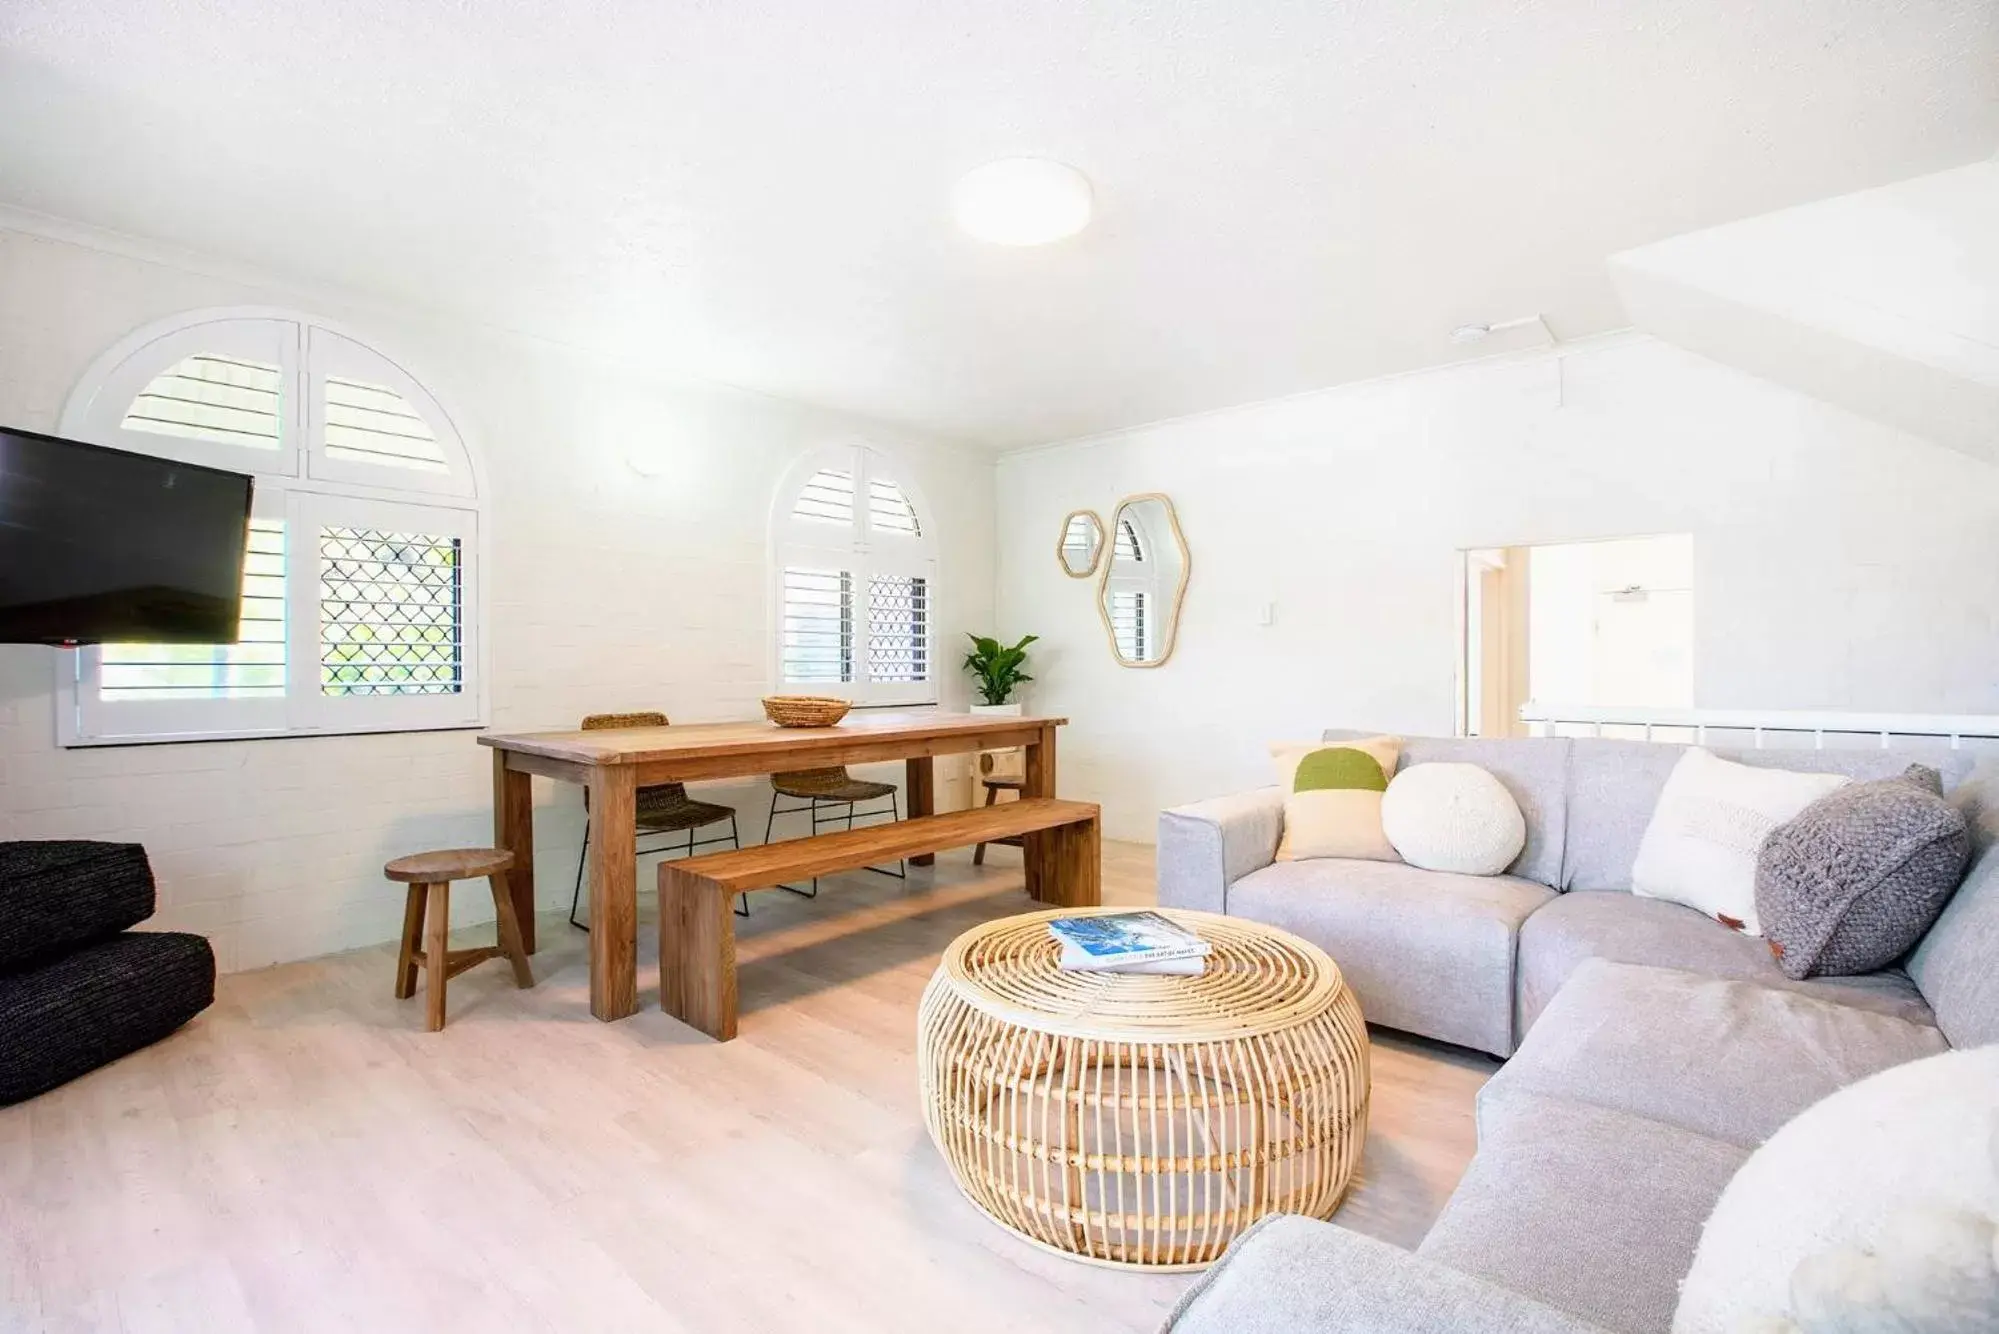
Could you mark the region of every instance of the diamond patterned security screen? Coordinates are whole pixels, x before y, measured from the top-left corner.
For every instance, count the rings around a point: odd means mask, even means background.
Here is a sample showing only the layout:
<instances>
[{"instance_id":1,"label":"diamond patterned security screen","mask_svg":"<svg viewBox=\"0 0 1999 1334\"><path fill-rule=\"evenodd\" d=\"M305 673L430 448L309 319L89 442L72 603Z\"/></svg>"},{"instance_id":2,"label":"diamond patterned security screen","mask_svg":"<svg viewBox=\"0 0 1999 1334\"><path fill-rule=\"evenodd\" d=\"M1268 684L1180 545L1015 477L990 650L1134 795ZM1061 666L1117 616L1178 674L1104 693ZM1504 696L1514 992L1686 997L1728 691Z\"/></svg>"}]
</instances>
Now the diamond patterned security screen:
<instances>
[{"instance_id":1,"label":"diamond patterned security screen","mask_svg":"<svg viewBox=\"0 0 1999 1334\"><path fill-rule=\"evenodd\" d=\"M920 576L876 574L871 577L868 617L868 679L880 682L918 682L928 680L928 589L926 579Z\"/></svg>"},{"instance_id":2,"label":"diamond patterned security screen","mask_svg":"<svg viewBox=\"0 0 1999 1334\"><path fill-rule=\"evenodd\" d=\"M321 528L320 655L321 694L328 696L456 694L464 688L461 539L331 526Z\"/></svg>"}]
</instances>

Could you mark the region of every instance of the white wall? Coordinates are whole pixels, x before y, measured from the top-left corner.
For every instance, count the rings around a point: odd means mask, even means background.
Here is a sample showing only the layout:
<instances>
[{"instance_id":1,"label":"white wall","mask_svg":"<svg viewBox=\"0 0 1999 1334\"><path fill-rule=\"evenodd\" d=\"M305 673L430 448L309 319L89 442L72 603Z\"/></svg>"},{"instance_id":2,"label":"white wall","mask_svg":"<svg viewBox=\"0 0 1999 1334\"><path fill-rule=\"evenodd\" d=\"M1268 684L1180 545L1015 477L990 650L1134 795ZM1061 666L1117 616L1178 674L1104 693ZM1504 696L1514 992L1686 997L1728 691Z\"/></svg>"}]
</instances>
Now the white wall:
<instances>
[{"instance_id":1,"label":"white wall","mask_svg":"<svg viewBox=\"0 0 1999 1334\"><path fill-rule=\"evenodd\" d=\"M491 503L486 578L492 727L513 730L572 726L585 712L661 707L679 722L754 716L767 686L766 528L778 476L804 451L831 441L864 439L904 460L941 533L939 630L946 702L966 702L950 645L991 620L993 576L992 461L978 453L896 437L851 418L721 387L673 382L586 360L551 345L289 291L274 283L208 276L185 261L159 262L84 243L0 230L0 423L53 432L65 397L93 356L136 327L187 308L243 304L292 306L338 321L397 357L444 401L481 457ZM0 645L0 837L136 839L148 847L162 886L157 926L199 931L213 939L224 969L246 968L392 938L400 924L401 889L381 880L381 863L402 852L490 840L490 764L471 731L62 751L56 747L52 688L56 649ZM577 789L538 782L538 884L542 905L567 907L581 825ZM768 788L747 784L704 788L703 795L762 811ZM465 895L462 921L478 921L477 895ZM641 476L626 460L636 452L657 475Z\"/></svg>"},{"instance_id":2,"label":"white wall","mask_svg":"<svg viewBox=\"0 0 1999 1334\"><path fill-rule=\"evenodd\" d=\"M1999 461L1999 258L1999 158L1687 233L1609 257L1608 268L1634 325L1713 358L1992 461Z\"/></svg>"},{"instance_id":3,"label":"white wall","mask_svg":"<svg viewBox=\"0 0 1999 1334\"><path fill-rule=\"evenodd\" d=\"M1448 734L1453 725L1454 571L1457 549L1671 532L1692 533L1696 552L1696 705L1999 713L1999 469L1639 335L1623 335L1518 360L1478 364L1329 390L1002 457L999 467L999 632L1040 634L1031 706L1071 717L1061 753L1064 794L1103 801L1110 835L1150 840L1158 808L1264 782L1266 742L1314 736L1329 724ZM1193 577L1175 659L1159 670L1120 670L1109 658L1088 584L1063 577L1052 554L1063 513L1152 489L1174 496L1192 553ZM1262 602L1276 602L1275 624L1256 624Z\"/></svg>"}]
</instances>

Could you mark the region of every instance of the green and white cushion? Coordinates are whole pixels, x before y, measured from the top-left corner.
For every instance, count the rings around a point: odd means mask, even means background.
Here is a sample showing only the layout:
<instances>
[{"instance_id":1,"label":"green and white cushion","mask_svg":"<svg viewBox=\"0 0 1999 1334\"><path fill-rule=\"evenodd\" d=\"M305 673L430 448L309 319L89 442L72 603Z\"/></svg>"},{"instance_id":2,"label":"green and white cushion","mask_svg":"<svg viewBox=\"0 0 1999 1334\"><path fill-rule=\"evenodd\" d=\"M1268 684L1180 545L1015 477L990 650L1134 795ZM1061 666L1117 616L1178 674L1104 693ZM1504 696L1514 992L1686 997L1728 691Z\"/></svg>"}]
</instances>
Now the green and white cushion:
<instances>
[{"instance_id":1,"label":"green and white cushion","mask_svg":"<svg viewBox=\"0 0 1999 1334\"><path fill-rule=\"evenodd\" d=\"M1284 832L1276 856L1279 861L1334 857L1389 861L1401 860L1382 830L1381 799L1398 764L1400 739L1382 736L1373 738L1272 747L1280 784L1285 794Z\"/></svg>"}]
</instances>

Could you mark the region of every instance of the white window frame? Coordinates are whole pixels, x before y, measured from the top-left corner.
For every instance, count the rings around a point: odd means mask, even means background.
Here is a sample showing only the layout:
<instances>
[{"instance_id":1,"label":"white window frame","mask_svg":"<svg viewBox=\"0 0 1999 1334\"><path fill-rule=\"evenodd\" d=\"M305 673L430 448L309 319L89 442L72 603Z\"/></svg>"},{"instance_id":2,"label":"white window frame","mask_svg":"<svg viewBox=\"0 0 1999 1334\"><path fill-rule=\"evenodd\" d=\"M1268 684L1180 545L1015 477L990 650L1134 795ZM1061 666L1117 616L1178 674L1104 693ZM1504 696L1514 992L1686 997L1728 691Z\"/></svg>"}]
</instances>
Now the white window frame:
<instances>
[{"instance_id":1,"label":"white window frame","mask_svg":"<svg viewBox=\"0 0 1999 1334\"><path fill-rule=\"evenodd\" d=\"M776 691L822 694L848 699L858 707L905 707L938 705L941 697L940 627L942 611L934 513L904 462L874 443L845 443L816 449L797 461L782 479L773 500L771 558L769 576L769 677ZM843 683L786 681L784 674L784 571L788 566L850 571L854 586L854 680ZM913 576L925 579L926 679L912 682L880 682L867 679L869 606L872 580L875 575ZM810 480L824 469L848 470L854 479L854 515L850 527L792 516L796 501ZM871 484L877 477L894 482L914 509L920 536L873 529L871 517Z\"/></svg>"},{"instance_id":2,"label":"white window frame","mask_svg":"<svg viewBox=\"0 0 1999 1334\"><path fill-rule=\"evenodd\" d=\"M91 645L57 655L58 742L69 747L484 727L487 717L482 538L487 529L478 463L451 413L395 360L335 325L296 312L261 308L192 311L138 330L99 356L74 389L61 416L60 435L149 455L251 473L255 479L253 518L282 518L286 526L286 692L283 698L105 701L100 697L101 650ZM353 526L457 538L460 542L460 691L427 695L328 696L321 691L319 592L321 526ZM272 450L128 430L120 425L131 401L160 372L204 351L251 357L281 366L280 448ZM402 395L430 426L448 462L444 473L327 457L321 437L323 380L330 373L383 385Z\"/></svg>"}]
</instances>

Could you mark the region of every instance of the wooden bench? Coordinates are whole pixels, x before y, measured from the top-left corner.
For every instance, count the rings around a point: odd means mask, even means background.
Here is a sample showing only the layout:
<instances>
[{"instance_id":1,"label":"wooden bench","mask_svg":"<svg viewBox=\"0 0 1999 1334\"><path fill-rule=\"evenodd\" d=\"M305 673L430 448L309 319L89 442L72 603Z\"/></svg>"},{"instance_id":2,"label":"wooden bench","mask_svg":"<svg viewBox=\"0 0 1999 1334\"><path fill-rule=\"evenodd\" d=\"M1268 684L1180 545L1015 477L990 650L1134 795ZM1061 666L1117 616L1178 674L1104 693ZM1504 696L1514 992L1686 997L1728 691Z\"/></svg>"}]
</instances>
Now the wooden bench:
<instances>
[{"instance_id":1,"label":"wooden bench","mask_svg":"<svg viewBox=\"0 0 1999 1334\"><path fill-rule=\"evenodd\" d=\"M1005 804L929 816L663 863L659 866L661 1009L721 1041L734 1038L738 1026L733 898L737 893L887 861L1016 836L1022 837L1025 857L1042 869L1037 882L1054 890L1042 896L1051 906L1084 907L1100 903L1101 858L1099 808L1096 804L1049 798L1029 798Z\"/></svg>"}]
</instances>

